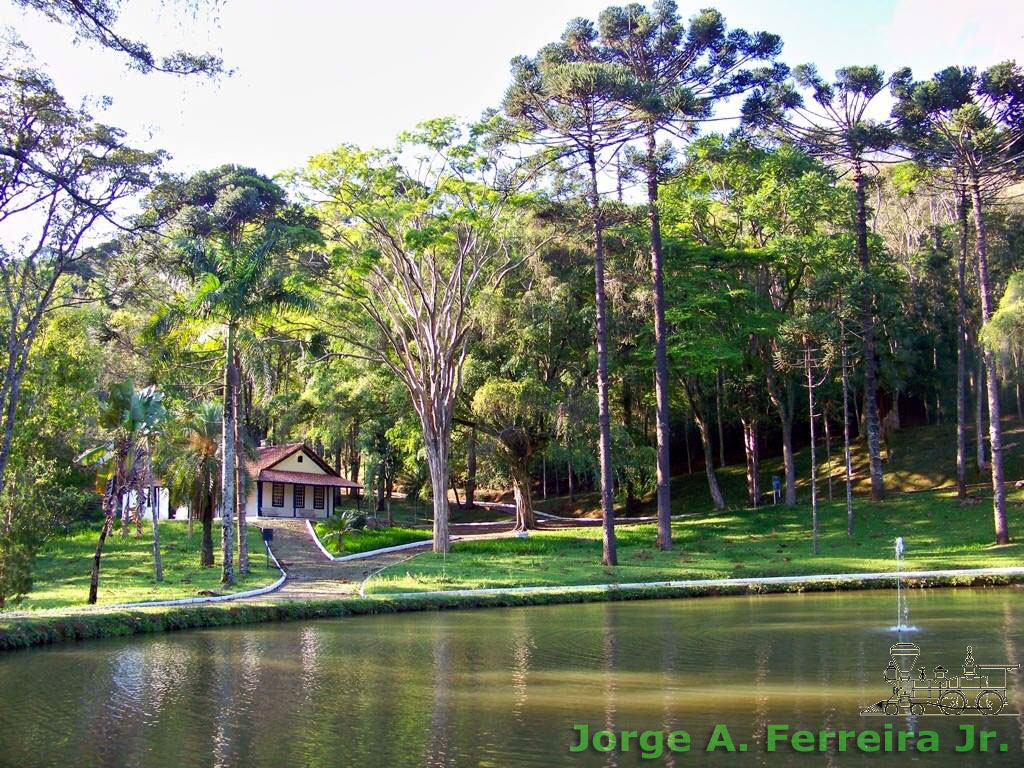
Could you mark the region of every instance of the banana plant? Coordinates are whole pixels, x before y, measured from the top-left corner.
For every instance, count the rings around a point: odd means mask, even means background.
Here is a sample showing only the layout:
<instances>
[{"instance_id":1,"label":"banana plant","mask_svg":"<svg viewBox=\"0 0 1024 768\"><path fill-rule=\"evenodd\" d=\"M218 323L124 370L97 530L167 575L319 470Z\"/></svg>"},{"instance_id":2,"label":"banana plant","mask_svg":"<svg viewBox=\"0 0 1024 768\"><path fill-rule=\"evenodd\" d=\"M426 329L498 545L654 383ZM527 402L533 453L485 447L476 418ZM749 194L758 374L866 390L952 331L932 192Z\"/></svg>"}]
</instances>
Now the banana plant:
<instances>
[{"instance_id":1,"label":"banana plant","mask_svg":"<svg viewBox=\"0 0 1024 768\"><path fill-rule=\"evenodd\" d=\"M151 442L165 423L167 415L162 401L163 395L153 385L137 391L130 380L112 386L100 410L99 424L111 434L109 441L84 452L78 462L96 466L96 492L101 494L104 519L93 561L88 603L96 603L102 549L117 517L121 517L121 535L127 536L127 510L124 505L134 496L134 517L137 528L137 535L141 535L141 509L145 490L152 485ZM162 566L160 558L158 520L158 505L154 497L152 505L153 544L156 579L162 582Z\"/></svg>"}]
</instances>

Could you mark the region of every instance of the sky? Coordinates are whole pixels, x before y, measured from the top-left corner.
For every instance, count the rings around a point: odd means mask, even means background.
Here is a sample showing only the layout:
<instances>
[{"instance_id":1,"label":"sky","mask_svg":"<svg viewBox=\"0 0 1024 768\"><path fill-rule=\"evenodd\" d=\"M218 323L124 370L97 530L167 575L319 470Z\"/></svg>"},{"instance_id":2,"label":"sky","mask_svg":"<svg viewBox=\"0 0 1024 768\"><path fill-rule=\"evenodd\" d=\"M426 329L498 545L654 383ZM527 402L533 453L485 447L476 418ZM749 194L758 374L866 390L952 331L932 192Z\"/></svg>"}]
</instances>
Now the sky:
<instances>
[{"instance_id":1,"label":"sky","mask_svg":"<svg viewBox=\"0 0 1024 768\"><path fill-rule=\"evenodd\" d=\"M450 114L470 119L499 102L509 80L509 60L558 38L567 21L578 16L595 18L610 0L254 0L227 0L194 18L172 0L133 0L126 2L118 28L124 34L146 40L157 53L180 48L218 53L234 73L217 81L130 72L116 53L73 41L71 32L7 1L0 3L0 28L13 28L70 101L106 95L113 103L97 117L126 130L138 145L170 151L172 168L185 173L226 163L246 164L268 174L302 165L309 156L348 142L366 147L386 145L400 132L427 118ZM683 18L710 4L722 12L729 26L778 33L784 41L782 59L790 64L814 62L824 74L849 64L878 64L887 70L909 65L920 78L951 64L986 66L1011 57L1024 62L1024 3L1020 0L719 0L679 1Z\"/></svg>"}]
</instances>

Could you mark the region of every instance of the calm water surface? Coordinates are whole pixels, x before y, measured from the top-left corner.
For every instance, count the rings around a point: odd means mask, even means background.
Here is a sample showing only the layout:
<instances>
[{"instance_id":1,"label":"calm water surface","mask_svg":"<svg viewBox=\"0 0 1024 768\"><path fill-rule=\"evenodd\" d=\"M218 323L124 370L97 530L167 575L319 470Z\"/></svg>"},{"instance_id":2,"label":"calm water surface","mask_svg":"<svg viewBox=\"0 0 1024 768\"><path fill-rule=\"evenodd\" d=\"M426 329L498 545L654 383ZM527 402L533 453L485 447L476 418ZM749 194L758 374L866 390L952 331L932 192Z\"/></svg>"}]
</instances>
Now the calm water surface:
<instances>
[{"instance_id":1,"label":"calm water surface","mask_svg":"<svg viewBox=\"0 0 1024 768\"><path fill-rule=\"evenodd\" d=\"M1021 765L1023 720L1017 716L973 717L969 722L997 731L1007 753L958 755L951 751L965 717L867 718L858 710L889 695L883 674L894 637L895 593L882 592L620 603L397 615L198 631L19 652L0 656L0 764L7 766L358 766L742 765ZM939 590L911 595L912 622L921 629L911 639L922 647L921 665L930 670L940 663L958 673L969 643L979 664L1024 661L1024 590ZM767 723L783 723L794 729L882 729L888 721L897 728L938 731L942 751L901 755L765 753L763 736ZM735 739L750 744L747 754L691 752L642 761L637 752L571 754L575 723L616 730L686 729L700 747L717 723L726 723ZM1024 680L1012 677L1008 710L1023 711Z\"/></svg>"}]
</instances>

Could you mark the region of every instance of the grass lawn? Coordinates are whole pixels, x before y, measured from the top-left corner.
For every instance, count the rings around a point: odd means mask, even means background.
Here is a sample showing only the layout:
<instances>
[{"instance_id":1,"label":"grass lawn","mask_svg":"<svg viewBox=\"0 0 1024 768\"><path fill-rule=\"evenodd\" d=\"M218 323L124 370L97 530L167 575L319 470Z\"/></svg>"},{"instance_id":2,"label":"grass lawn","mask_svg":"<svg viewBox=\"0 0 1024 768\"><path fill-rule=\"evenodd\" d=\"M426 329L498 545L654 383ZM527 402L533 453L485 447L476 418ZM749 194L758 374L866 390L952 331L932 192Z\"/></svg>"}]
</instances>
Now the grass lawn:
<instances>
[{"instance_id":1,"label":"grass lawn","mask_svg":"<svg viewBox=\"0 0 1024 768\"><path fill-rule=\"evenodd\" d=\"M201 528L196 524L191 541L187 535L187 523L179 521L160 521L160 535L164 581L157 583L154 576L150 523L144 523L144 537L122 539L116 530L107 538L101 562L98 603L103 604L174 599L199 596L201 592L225 593L252 589L273 583L280 575L276 568L267 569L260 531L250 526L248 540L251 557L251 573L230 589L220 586L220 525L215 521L213 533L216 567L199 568ZM36 559L33 572L33 589L19 604L8 603L9 610L27 610L81 607L87 604L91 566L99 531L97 526L49 541Z\"/></svg>"},{"instance_id":2,"label":"grass lawn","mask_svg":"<svg viewBox=\"0 0 1024 768\"><path fill-rule=\"evenodd\" d=\"M746 577L893 570L893 538L900 534L907 540L906 570L1024 565L1024 513L1018 492L1009 506L1010 530L1019 539L1004 547L992 547L993 532L991 497L979 491L963 506L952 492L928 492L894 495L880 505L856 498L856 536L847 537L845 502L824 505L820 513L820 555L811 554L809 506L732 510L674 522L675 547L667 553L655 549L655 525L623 527L617 531L619 567L606 568L601 565L601 530L595 529L532 532L528 540L502 539L455 543L448 557L426 552L392 570L382 572L368 583L367 592L376 593L515 586L637 582L727 577Z\"/></svg>"},{"instance_id":3,"label":"grass lawn","mask_svg":"<svg viewBox=\"0 0 1024 768\"><path fill-rule=\"evenodd\" d=\"M317 536L328 551L335 555L344 555L355 554L398 545L431 539L432 534L429 530L394 527L377 530L368 530L356 531L346 534L340 544L337 540L324 541L324 536L329 532L330 528L322 522L315 525L315 529Z\"/></svg>"}]
</instances>

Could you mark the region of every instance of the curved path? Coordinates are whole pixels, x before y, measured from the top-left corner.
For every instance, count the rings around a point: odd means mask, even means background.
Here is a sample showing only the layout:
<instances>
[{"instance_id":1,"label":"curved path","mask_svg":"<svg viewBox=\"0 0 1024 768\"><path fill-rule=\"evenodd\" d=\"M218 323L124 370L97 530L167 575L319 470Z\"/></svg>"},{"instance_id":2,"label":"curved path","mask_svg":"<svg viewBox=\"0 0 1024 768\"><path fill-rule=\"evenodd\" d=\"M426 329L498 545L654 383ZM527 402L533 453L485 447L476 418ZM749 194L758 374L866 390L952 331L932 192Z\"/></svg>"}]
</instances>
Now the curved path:
<instances>
[{"instance_id":1,"label":"curved path","mask_svg":"<svg viewBox=\"0 0 1024 768\"><path fill-rule=\"evenodd\" d=\"M304 519L283 519L261 518L254 522L259 528L272 528L274 538L271 549L288 577L283 585L272 593L241 599L251 601L312 600L357 595L364 580L378 571L414 556L416 552L392 552L354 561L335 561L327 558L313 540Z\"/></svg>"}]
</instances>

